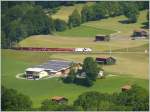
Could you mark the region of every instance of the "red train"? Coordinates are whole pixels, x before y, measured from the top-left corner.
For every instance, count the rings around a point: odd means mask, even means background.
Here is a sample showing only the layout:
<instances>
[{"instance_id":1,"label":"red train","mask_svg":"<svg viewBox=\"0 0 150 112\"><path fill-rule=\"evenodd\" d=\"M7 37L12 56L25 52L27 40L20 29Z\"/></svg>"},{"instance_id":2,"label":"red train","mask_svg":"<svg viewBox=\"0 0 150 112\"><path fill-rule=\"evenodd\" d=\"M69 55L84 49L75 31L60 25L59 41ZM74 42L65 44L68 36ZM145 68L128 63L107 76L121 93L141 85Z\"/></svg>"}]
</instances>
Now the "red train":
<instances>
[{"instance_id":1,"label":"red train","mask_svg":"<svg viewBox=\"0 0 150 112\"><path fill-rule=\"evenodd\" d=\"M44 48L30 47L14 47L11 49L18 50L31 51L66 51L71 52L75 51L75 48Z\"/></svg>"}]
</instances>

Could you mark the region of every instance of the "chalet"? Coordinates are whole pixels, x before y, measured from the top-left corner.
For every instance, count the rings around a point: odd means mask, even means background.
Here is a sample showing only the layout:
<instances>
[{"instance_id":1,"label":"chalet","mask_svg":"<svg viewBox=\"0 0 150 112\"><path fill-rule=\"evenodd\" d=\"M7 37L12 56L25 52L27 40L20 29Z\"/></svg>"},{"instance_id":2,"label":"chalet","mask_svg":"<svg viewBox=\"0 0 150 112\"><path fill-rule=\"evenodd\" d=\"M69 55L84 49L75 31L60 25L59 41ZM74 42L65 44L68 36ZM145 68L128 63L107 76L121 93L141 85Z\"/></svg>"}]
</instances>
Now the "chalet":
<instances>
[{"instance_id":1,"label":"chalet","mask_svg":"<svg viewBox=\"0 0 150 112\"><path fill-rule=\"evenodd\" d=\"M68 99L64 97L60 96L55 96L51 98L52 101L57 103L60 104L66 104L68 101Z\"/></svg>"},{"instance_id":2,"label":"chalet","mask_svg":"<svg viewBox=\"0 0 150 112\"><path fill-rule=\"evenodd\" d=\"M110 36L106 35L96 35L95 37L95 41L109 41L110 40Z\"/></svg>"},{"instance_id":3,"label":"chalet","mask_svg":"<svg viewBox=\"0 0 150 112\"><path fill-rule=\"evenodd\" d=\"M127 91L131 89L132 88L131 85L125 85L120 89L123 91Z\"/></svg>"},{"instance_id":4,"label":"chalet","mask_svg":"<svg viewBox=\"0 0 150 112\"><path fill-rule=\"evenodd\" d=\"M141 30L134 30L133 32L132 39L142 39L148 37L148 32L144 30L140 29Z\"/></svg>"},{"instance_id":5,"label":"chalet","mask_svg":"<svg viewBox=\"0 0 150 112\"><path fill-rule=\"evenodd\" d=\"M63 76L69 73L72 62L71 61L55 60L49 60L48 62L41 65L37 65L33 67L29 68L28 67L25 71L25 77L28 79L38 79L48 76L56 75L59 76Z\"/></svg>"},{"instance_id":6,"label":"chalet","mask_svg":"<svg viewBox=\"0 0 150 112\"><path fill-rule=\"evenodd\" d=\"M116 59L112 57L102 58L97 57L96 60L96 62L100 64L111 65L116 63Z\"/></svg>"}]
</instances>

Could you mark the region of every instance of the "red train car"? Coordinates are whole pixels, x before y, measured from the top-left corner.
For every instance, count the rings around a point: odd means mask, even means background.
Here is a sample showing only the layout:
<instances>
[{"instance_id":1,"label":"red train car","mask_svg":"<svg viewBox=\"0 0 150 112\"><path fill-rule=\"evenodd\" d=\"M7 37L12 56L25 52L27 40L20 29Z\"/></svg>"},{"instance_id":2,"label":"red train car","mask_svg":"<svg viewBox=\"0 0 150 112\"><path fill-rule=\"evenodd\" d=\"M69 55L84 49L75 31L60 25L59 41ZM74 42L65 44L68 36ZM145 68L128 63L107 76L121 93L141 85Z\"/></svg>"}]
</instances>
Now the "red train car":
<instances>
[{"instance_id":1,"label":"red train car","mask_svg":"<svg viewBox=\"0 0 150 112\"><path fill-rule=\"evenodd\" d=\"M62 52L60 51L72 52L76 50L73 48L44 48L30 47L13 47L15 48L11 48L15 50L19 50L32 51L53 51L54 52L59 51Z\"/></svg>"}]
</instances>

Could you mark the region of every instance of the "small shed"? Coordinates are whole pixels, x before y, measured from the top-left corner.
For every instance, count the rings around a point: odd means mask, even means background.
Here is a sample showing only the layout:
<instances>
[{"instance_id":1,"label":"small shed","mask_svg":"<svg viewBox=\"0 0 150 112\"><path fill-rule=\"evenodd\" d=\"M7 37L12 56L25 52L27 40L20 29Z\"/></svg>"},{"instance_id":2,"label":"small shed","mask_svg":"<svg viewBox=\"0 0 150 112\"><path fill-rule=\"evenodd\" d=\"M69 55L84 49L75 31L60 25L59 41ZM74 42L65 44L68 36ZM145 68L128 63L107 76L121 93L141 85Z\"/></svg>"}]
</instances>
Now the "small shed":
<instances>
[{"instance_id":1,"label":"small shed","mask_svg":"<svg viewBox=\"0 0 150 112\"><path fill-rule=\"evenodd\" d=\"M95 41L109 41L110 40L110 36L108 35L96 35L95 37Z\"/></svg>"},{"instance_id":2,"label":"small shed","mask_svg":"<svg viewBox=\"0 0 150 112\"><path fill-rule=\"evenodd\" d=\"M96 60L97 63L99 64L112 65L116 63L116 59L113 57L107 57L105 58L97 57Z\"/></svg>"},{"instance_id":3,"label":"small shed","mask_svg":"<svg viewBox=\"0 0 150 112\"><path fill-rule=\"evenodd\" d=\"M133 35L131 36L136 37L147 37L148 36L148 32L144 30L140 29L135 30L133 31Z\"/></svg>"},{"instance_id":4,"label":"small shed","mask_svg":"<svg viewBox=\"0 0 150 112\"><path fill-rule=\"evenodd\" d=\"M52 101L57 103L60 104L66 104L68 101L68 99L62 96L55 96L51 98Z\"/></svg>"},{"instance_id":5,"label":"small shed","mask_svg":"<svg viewBox=\"0 0 150 112\"><path fill-rule=\"evenodd\" d=\"M127 91L131 89L132 88L131 85L125 85L120 89L123 91Z\"/></svg>"}]
</instances>

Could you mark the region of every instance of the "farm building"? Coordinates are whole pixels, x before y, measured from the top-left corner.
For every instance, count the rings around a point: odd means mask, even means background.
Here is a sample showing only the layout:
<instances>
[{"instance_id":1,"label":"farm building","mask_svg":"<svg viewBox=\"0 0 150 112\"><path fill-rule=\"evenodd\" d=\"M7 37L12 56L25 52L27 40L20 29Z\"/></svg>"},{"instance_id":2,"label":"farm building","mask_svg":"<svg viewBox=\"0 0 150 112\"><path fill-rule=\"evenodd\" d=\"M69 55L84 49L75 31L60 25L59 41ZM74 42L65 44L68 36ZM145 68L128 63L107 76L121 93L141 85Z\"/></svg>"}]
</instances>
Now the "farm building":
<instances>
[{"instance_id":1,"label":"farm building","mask_svg":"<svg viewBox=\"0 0 150 112\"><path fill-rule=\"evenodd\" d=\"M125 85L120 89L123 91L127 91L131 89L131 85Z\"/></svg>"},{"instance_id":2,"label":"farm building","mask_svg":"<svg viewBox=\"0 0 150 112\"><path fill-rule=\"evenodd\" d=\"M26 71L26 77L29 79L38 79L42 78L49 75L48 74L46 71L45 72L43 68L27 68Z\"/></svg>"},{"instance_id":3,"label":"farm building","mask_svg":"<svg viewBox=\"0 0 150 112\"><path fill-rule=\"evenodd\" d=\"M110 40L110 36L106 35L96 35L95 37L95 41L109 41Z\"/></svg>"},{"instance_id":4,"label":"farm building","mask_svg":"<svg viewBox=\"0 0 150 112\"><path fill-rule=\"evenodd\" d=\"M52 101L57 103L60 104L66 104L68 101L68 99L64 97L60 96L55 96L51 98Z\"/></svg>"},{"instance_id":5,"label":"farm building","mask_svg":"<svg viewBox=\"0 0 150 112\"><path fill-rule=\"evenodd\" d=\"M133 32L132 39L140 39L148 37L148 32L144 30L140 29L141 30L134 30Z\"/></svg>"},{"instance_id":6,"label":"farm building","mask_svg":"<svg viewBox=\"0 0 150 112\"><path fill-rule=\"evenodd\" d=\"M116 59L112 57L102 58L97 57L96 60L97 63L102 64L111 65L116 63Z\"/></svg>"},{"instance_id":7,"label":"farm building","mask_svg":"<svg viewBox=\"0 0 150 112\"><path fill-rule=\"evenodd\" d=\"M86 74L87 73L83 72L77 75L76 76L76 77L81 79L82 78L86 78ZM98 74L97 78L100 78L104 76L104 70L100 70Z\"/></svg>"},{"instance_id":8,"label":"farm building","mask_svg":"<svg viewBox=\"0 0 150 112\"><path fill-rule=\"evenodd\" d=\"M70 61L55 60L52 60L48 61L48 62L41 65L38 65L31 68L27 68L25 72L25 76L30 79L32 78L33 79L38 79L42 78L46 76L53 76L51 75L63 76L69 73L72 62Z\"/></svg>"}]
</instances>

